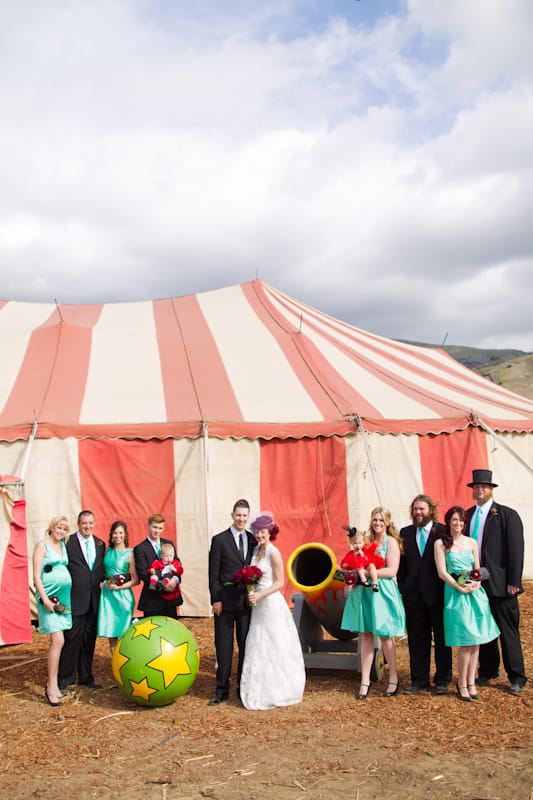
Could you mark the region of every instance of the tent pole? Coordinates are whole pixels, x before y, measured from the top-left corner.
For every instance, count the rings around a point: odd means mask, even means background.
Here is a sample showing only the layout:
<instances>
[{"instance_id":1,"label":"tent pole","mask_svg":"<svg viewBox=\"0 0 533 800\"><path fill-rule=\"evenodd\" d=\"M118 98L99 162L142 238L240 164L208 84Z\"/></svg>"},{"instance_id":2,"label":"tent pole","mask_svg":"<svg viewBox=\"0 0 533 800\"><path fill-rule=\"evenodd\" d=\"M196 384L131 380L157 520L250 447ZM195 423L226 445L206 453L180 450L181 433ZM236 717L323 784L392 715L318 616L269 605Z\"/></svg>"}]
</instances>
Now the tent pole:
<instances>
[{"instance_id":1,"label":"tent pole","mask_svg":"<svg viewBox=\"0 0 533 800\"><path fill-rule=\"evenodd\" d=\"M386 508L390 508L385 490L381 481L371 450L368 440L367 433L364 427L361 418L355 414L353 418L357 425L358 430L362 437L364 448L371 471L378 497L379 504Z\"/></svg>"},{"instance_id":2,"label":"tent pole","mask_svg":"<svg viewBox=\"0 0 533 800\"><path fill-rule=\"evenodd\" d=\"M525 469L531 474L533 474L533 470L512 448L500 435L486 424L476 412L471 411L473 420L496 440L503 447L514 456Z\"/></svg>"},{"instance_id":3,"label":"tent pole","mask_svg":"<svg viewBox=\"0 0 533 800\"><path fill-rule=\"evenodd\" d=\"M33 442L37 434L38 427L38 423L34 420L29 438L26 447L20 472L20 477L22 482L24 481L27 468L32 447Z\"/></svg>"},{"instance_id":4,"label":"tent pole","mask_svg":"<svg viewBox=\"0 0 533 800\"><path fill-rule=\"evenodd\" d=\"M204 420L202 423L204 459L204 476L205 498L208 537L211 537L213 532L211 497L209 487L209 439L208 422Z\"/></svg>"}]
</instances>

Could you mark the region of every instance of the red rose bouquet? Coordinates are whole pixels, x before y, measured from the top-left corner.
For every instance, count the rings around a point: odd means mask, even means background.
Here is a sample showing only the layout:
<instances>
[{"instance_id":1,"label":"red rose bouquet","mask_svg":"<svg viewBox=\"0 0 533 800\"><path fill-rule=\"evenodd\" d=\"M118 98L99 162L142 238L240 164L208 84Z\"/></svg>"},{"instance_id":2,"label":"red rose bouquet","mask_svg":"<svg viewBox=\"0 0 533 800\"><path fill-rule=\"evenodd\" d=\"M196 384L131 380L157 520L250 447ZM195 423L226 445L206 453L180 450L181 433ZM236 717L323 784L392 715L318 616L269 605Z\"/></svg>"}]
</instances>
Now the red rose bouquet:
<instances>
[{"instance_id":1,"label":"red rose bouquet","mask_svg":"<svg viewBox=\"0 0 533 800\"><path fill-rule=\"evenodd\" d=\"M262 570L255 566L249 565L237 570L234 576L234 583L238 586L244 586L249 594L254 591L255 586L263 575ZM250 605L255 605L255 603L250 603Z\"/></svg>"}]
</instances>

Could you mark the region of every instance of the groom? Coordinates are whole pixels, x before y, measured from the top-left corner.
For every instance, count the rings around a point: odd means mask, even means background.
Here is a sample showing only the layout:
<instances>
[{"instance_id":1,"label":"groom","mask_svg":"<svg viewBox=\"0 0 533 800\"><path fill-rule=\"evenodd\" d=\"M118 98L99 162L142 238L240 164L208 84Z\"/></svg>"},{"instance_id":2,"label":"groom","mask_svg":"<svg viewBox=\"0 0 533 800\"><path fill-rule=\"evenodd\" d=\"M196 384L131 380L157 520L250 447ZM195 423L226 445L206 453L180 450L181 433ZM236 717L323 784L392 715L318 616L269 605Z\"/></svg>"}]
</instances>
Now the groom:
<instances>
[{"instance_id":1,"label":"groom","mask_svg":"<svg viewBox=\"0 0 533 800\"><path fill-rule=\"evenodd\" d=\"M211 600L214 617L215 643L217 665L215 697L209 701L209 705L217 705L228 699L233 652L233 640L235 631L239 653L237 675L237 694L238 694L244 656L244 648L250 620L250 609L247 598L247 594L231 583L234 579L235 572L251 562L253 550L256 544L254 537L246 529L250 514L250 504L244 499L240 499L234 505L232 515L232 524L229 529L213 536L209 556L209 583Z\"/></svg>"}]
</instances>

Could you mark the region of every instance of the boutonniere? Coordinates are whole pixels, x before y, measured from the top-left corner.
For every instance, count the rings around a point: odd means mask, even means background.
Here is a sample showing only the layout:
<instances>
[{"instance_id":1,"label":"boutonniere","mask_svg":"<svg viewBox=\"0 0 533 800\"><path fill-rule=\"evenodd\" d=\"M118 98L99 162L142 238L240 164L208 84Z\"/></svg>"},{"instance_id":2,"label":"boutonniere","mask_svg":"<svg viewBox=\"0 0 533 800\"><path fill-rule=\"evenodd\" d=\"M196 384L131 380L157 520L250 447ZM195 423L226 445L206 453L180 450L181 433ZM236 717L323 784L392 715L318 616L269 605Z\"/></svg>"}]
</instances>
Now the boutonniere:
<instances>
[{"instance_id":1,"label":"boutonniere","mask_svg":"<svg viewBox=\"0 0 533 800\"><path fill-rule=\"evenodd\" d=\"M497 509L493 507L490 511L489 513L489 517L492 518L498 516L499 514Z\"/></svg>"}]
</instances>

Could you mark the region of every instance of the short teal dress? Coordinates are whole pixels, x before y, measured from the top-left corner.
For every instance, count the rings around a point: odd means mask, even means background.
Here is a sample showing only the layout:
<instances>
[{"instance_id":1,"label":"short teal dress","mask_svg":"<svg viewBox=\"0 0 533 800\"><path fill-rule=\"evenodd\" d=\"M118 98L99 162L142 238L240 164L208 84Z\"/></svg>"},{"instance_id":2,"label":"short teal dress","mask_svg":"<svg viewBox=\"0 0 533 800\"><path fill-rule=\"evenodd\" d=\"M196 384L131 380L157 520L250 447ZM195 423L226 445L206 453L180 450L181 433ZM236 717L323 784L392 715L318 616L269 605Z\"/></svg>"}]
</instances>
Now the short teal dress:
<instances>
[{"instance_id":1,"label":"short teal dress","mask_svg":"<svg viewBox=\"0 0 533 800\"><path fill-rule=\"evenodd\" d=\"M348 631L369 632L381 638L387 638L405 635L405 612L403 603L395 578L378 578L379 592L374 592L371 588L360 585L351 589L346 601L341 624L341 628ZM389 536L385 536L382 546L375 551L386 560L386 556Z\"/></svg>"},{"instance_id":2,"label":"short teal dress","mask_svg":"<svg viewBox=\"0 0 533 800\"><path fill-rule=\"evenodd\" d=\"M471 593L466 594L462 593L447 583L444 584L444 625L445 645L450 646L458 646L479 645L492 641L500 635L500 631L492 615L488 598L485 591L482 587ZM449 574L458 574L464 571L471 571L474 567L474 556L470 549L460 552L447 551L445 555L446 569Z\"/></svg>"},{"instance_id":3,"label":"short teal dress","mask_svg":"<svg viewBox=\"0 0 533 800\"><path fill-rule=\"evenodd\" d=\"M131 588L116 590L109 589L104 582L100 595L97 632L99 636L111 638L120 637L130 625L132 620L134 604L134 596ZM109 547L106 551L104 558L104 570L106 576L128 573L130 556L132 549L119 550Z\"/></svg>"},{"instance_id":4,"label":"short teal dress","mask_svg":"<svg viewBox=\"0 0 533 800\"><path fill-rule=\"evenodd\" d=\"M47 611L38 597L37 602L39 633L47 634L70 629L72 625L72 618L70 610L71 602L71 590L72 582L70 573L68 569L68 556L65 544L60 541L61 555L47 542L45 542L46 550L41 569L41 580L46 594L50 598L55 596L69 611L62 614Z\"/></svg>"}]
</instances>

